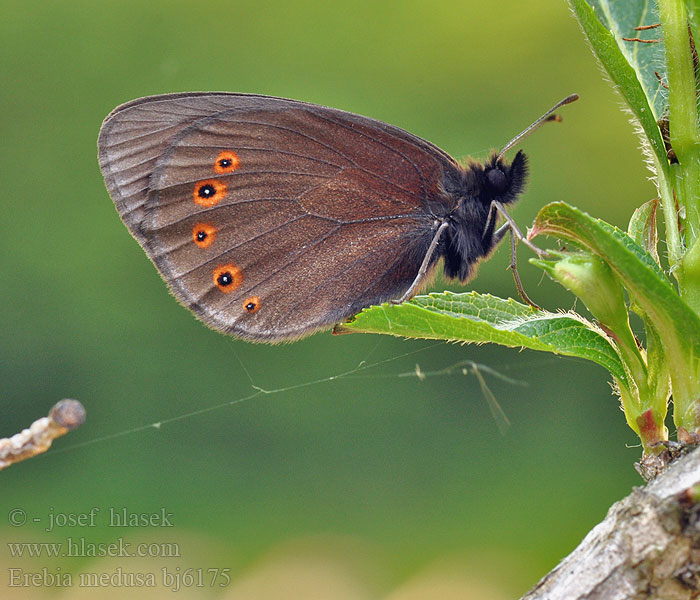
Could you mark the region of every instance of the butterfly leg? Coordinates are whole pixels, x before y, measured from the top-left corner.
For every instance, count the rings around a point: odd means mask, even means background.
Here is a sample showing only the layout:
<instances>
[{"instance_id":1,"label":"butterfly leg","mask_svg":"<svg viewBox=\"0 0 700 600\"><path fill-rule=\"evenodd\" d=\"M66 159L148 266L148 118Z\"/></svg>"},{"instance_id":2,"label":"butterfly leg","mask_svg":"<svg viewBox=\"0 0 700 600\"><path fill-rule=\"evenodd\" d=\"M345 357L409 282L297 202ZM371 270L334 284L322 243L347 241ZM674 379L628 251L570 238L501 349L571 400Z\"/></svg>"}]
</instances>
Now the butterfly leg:
<instances>
[{"instance_id":1,"label":"butterfly leg","mask_svg":"<svg viewBox=\"0 0 700 600\"><path fill-rule=\"evenodd\" d=\"M493 247L497 246L502 240L506 233L511 230L509 223L506 223L499 228L499 229L494 232L492 237L493 241Z\"/></svg>"},{"instance_id":2,"label":"butterfly leg","mask_svg":"<svg viewBox=\"0 0 700 600\"><path fill-rule=\"evenodd\" d=\"M392 304L400 304L412 297L421 283L423 278L427 272L431 262L432 257L436 250L441 236L444 231L449 225L447 221L443 221L439 226L435 233L417 274L415 278L407 290L400 299L391 301Z\"/></svg>"},{"instance_id":3,"label":"butterfly leg","mask_svg":"<svg viewBox=\"0 0 700 600\"><path fill-rule=\"evenodd\" d=\"M516 237L513 230L509 226L511 245L511 259L510 268L512 272L517 290L522 299L528 304L536 309L541 310L541 307L533 301L530 298L525 291L521 281L517 267Z\"/></svg>"},{"instance_id":4,"label":"butterfly leg","mask_svg":"<svg viewBox=\"0 0 700 600\"><path fill-rule=\"evenodd\" d=\"M545 251L533 245L523 234L514 221L503 207L500 202L494 201L491 206L503 215L507 222L496 231L493 235L493 242L496 246L502 239L508 231L510 232L511 248L511 260L509 268L511 269L518 292L522 299L529 305L541 310L541 307L531 300L525 291L521 281L517 267L517 251L516 253L517 240L520 240L533 250L539 257L547 254Z\"/></svg>"},{"instance_id":5,"label":"butterfly leg","mask_svg":"<svg viewBox=\"0 0 700 600\"><path fill-rule=\"evenodd\" d=\"M488 239L492 239L491 245L496 246L500 242L508 227L507 225L501 227L498 231L494 232L498 216L498 211L493 202L491 204L482 236L482 242ZM505 231L500 231L505 227Z\"/></svg>"},{"instance_id":6,"label":"butterfly leg","mask_svg":"<svg viewBox=\"0 0 700 600\"><path fill-rule=\"evenodd\" d=\"M532 250L540 257L547 255L546 251L532 244L522 232L500 202L494 200L492 204L501 214L507 222L509 228L516 238ZM501 236L502 239L505 232Z\"/></svg>"}]
</instances>

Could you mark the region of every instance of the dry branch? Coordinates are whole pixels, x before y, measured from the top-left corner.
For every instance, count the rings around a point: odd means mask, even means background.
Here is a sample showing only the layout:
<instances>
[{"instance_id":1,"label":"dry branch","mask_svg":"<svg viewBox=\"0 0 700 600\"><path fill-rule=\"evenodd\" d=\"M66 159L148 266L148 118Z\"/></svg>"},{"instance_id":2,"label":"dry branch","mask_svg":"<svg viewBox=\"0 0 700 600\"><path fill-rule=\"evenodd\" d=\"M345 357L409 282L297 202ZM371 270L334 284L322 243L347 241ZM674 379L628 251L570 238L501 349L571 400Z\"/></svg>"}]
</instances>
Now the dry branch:
<instances>
[{"instance_id":1,"label":"dry branch","mask_svg":"<svg viewBox=\"0 0 700 600\"><path fill-rule=\"evenodd\" d=\"M48 450L54 439L63 435L82 424L85 419L85 410L81 403L76 400L65 399L58 402L51 410L48 417L44 417L33 422L30 427L11 437L0 439L0 470L5 468L15 463L26 459Z\"/></svg>"},{"instance_id":2,"label":"dry branch","mask_svg":"<svg viewBox=\"0 0 700 600\"><path fill-rule=\"evenodd\" d=\"M611 507L605 519L590 531L578 547L532 589L522 600L639 600L643 599L676 600L694 599L700 597L700 462L700 449L695 449L671 463L669 467L644 487L635 488L631 494Z\"/></svg>"}]
</instances>

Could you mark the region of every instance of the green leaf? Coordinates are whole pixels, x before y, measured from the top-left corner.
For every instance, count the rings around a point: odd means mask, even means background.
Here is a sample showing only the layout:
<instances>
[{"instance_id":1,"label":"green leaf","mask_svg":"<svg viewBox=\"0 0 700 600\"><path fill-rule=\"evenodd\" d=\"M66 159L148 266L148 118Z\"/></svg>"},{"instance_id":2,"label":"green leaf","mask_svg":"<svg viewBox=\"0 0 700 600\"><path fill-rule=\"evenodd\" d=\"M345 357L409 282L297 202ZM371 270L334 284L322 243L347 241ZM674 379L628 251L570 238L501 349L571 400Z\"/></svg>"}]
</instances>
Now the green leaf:
<instances>
[{"instance_id":1,"label":"green leaf","mask_svg":"<svg viewBox=\"0 0 700 600\"><path fill-rule=\"evenodd\" d=\"M478 343L495 343L510 347L519 347L588 359L603 366L622 382L626 382L627 376L616 350L605 335L591 323L576 314L552 313L535 309L511 299L503 299L474 292L457 294L446 292L417 297L400 305L386 304L366 309L354 317L352 321L336 326L337 333L352 332L381 333L390 335Z\"/></svg>"},{"instance_id":2,"label":"green leaf","mask_svg":"<svg viewBox=\"0 0 700 600\"><path fill-rule=\"evenodd\" d=\"M641 247L645 250L653 257L657 264L660 264L657 248L658 242L658 236L656 222L656 212L659 205L659 199L652 199L636 209L632 217L628 226L628 235ZM630 309L639 315L647 321L646 316L642 308L632 300Z\"/></svg>"},{"instance_id":3,"label":"green leaf","mask_svg":"<svg viewBox=\"0 0 700 600\"><path fill-rule=\"evenodd\" d=\"M664 43L647 43L626 41L622 38L639 38L645 40L659 39L663 37L660 27L636 32L635 27L659 24L659 16L656 2L647 0L589 0L590 5L601 22L612 34L619 49L629 64L634 70L657 120L665 115L668 105L668 93L660 83L659 78L666 79Z\"/></svg>"},{"instance_id":4,"label":"green leaf","mask_svg":"<svg viewBox=\"0 0 700 600\"><path fill-rule=\"evenodd\" d=\"M659 336L671 375L676 412L674 416L676 424L694 432L700 425L700 415L696 415L695 402L700 395L700 318L681 298L653 258L627 234L564 203L558 202L545 206L538 215L531 236L545 233L571 241L596 254L609 264L627 289L633 302L640 307L646 316L650 320Z\"/></svg>"},{"instance_id":5,"label":"green leaf","mask_svg":"<svg viewBox=\"0 0 700 600\"><path fill-rule=\"evenodd\" d=\"M594 317L607 328L616 332L620 329L628 330L628 314L624 291L619 279L612 271L606 262L601 260L598 256L587 252L559 252L551 251L550 255L556 260L530 259L530 263L540 267L553 279L580 298Z\"/></svg>"},{"instance_id":6,"label":"green leaf","mask_svg":"<svg viewBox=\"0 0 700 600\"><path fill-rule=\"evenodd\" d=\"M656 215L659 204L658 197L645 203L636 209L629 223L628 230L628 235L640 246L653 257L658 265L660 262L657 249L658 241L658 237L656 221Z\"/></svg>"},{"instance_id":7,"label":"green leaf","mask_svg":"<svg viewBox=\"0 0 700 600\"><path fill-rule=\"evenodd\" d=\"M621 359L626 365L638 389L640 399L644 396L647 379L646 364L629 324L629 314L622 285L619 279L606 262L596 255L588 252L565 253L553 251L549 253L557 260L530 259L531 263L542 268L554 279L581 299L592 314L605 329L608 336L614 340Z\"/></svg>"},{"instance_id":8,"label":"green leaf","mask_svg":"<svg viewBox=\"0 0 700 600\"><path fill-rule=\"evenodd\" d=\"M645 319L646 338L648 367L648 380L651 393L651 397L657 399L657 404L653 408L657 413L665 418L667 407L668 398L670 393L669 368L667 358L663 350L663 345L660 337L653 324L647 319Z\"/></svg>"},{"instance_id":9,"label":"green leaf","mask_svg":"<svg viewBox=\"0 0 700 600\"><path fill-rule=\"evenodd\" d=\"M620 275L623 282L628 288L653 289L661 301L678 302L679 315L691 310L681 300L664 272L651 255L626 233L600 219L596 219L585 213L563 202L555 202L544 206L540 211L528 237L534 237L541 234L551 235L572 241L599 255ZM630 281L632 288L627 284L626 277L641 278L644 282L637 285L634 281ZM698 316L693 317L699 323Z\"/></svg>"},{"instance_id":10,"label":"green leaf","mask_svg":"<svg viewBox=\"0 0 700 600\"><path fill-rule=\"evenodd\" d=\"M634 69L630 64L618 45L615 35L602 23L597 14L585 0L571 0L572 7L595 53L641 125L656 157L658 164L668 179L668 161L666 155L666 151L656 119L646 94ZM618 3L626 7L628 0ZM655 101L659 94L654 94Z\"/></svg>"}]
</instances>

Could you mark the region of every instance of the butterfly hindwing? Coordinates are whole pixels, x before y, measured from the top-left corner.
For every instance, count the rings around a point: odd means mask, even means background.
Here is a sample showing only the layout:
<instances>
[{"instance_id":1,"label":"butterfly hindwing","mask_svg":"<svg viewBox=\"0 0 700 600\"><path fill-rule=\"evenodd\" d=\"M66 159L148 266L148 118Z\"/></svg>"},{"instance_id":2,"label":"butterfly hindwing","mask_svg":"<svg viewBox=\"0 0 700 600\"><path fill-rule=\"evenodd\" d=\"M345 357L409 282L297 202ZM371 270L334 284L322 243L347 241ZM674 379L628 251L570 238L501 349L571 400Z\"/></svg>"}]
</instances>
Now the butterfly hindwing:
<instances>
[{"instance_id":1,"label":"butterfly hindwing","mask_svg":"<svg viewBox=\"0 0 700 600\"><path fill-rule=\"evenodd\" d=\"M141 99L118 108L105 121L100 137L100 162L108 188L123 219L180 300L211 327L248 339L274 341L302 336L342 320L371 304L399 297L413 281L433 235L435 218L428 210L445 169L453 168L454 161L436 147L406 132L380 122L335 110L288 100L235 94L187 94Z\"/></svg>"}]
</instances>

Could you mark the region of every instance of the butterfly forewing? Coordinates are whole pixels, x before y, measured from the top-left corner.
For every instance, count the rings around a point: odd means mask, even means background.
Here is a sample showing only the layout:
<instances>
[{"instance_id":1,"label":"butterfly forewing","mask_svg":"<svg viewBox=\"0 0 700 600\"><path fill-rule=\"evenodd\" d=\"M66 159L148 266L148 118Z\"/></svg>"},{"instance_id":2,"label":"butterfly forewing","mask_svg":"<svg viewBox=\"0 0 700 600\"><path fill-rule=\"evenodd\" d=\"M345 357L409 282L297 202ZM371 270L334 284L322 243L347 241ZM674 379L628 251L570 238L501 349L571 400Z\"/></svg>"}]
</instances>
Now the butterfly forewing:
<instances>
[{"instance_id":1,"label":"butterfly forewing","mask_svg":"<svg viewBox=\"0 0 700 600\"><path fill-rule=\"evenodd\" d=\"M435 218L427 208L438 192L445 169L454 169L454 161L437 148L399 129L363 117L293 101L248 95L202 94L148 98L120 107L107 118L100 136L100 162L108 188L125 223L146 250L177 297L210 326L249 339L273 341L302 336L350 316L366 305L399 297L414 279L434 232Z\"/></svg>"}]
</instances>

